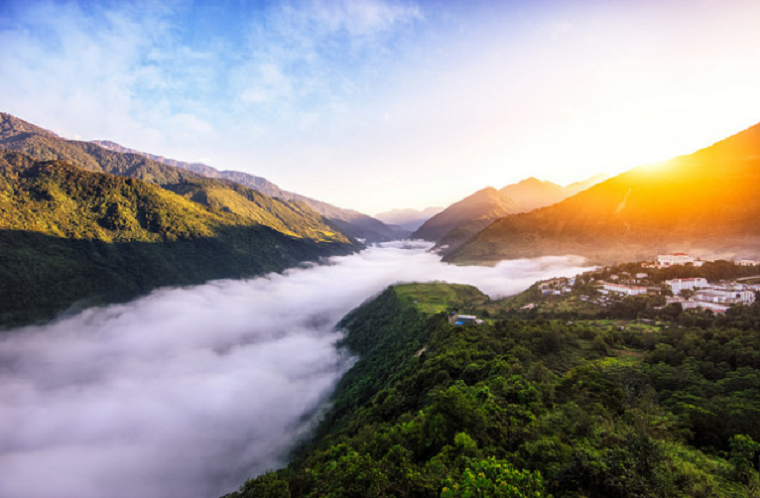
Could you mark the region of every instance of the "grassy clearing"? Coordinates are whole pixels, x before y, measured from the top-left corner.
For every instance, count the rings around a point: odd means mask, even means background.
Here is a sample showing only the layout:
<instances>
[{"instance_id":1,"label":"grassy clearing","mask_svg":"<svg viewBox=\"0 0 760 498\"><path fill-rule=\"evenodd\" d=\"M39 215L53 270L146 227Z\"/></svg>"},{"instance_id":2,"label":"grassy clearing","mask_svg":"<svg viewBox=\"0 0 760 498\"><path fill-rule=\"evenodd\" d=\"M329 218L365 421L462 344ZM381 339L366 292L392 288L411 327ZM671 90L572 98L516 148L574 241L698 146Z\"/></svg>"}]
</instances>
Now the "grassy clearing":
<instances>
[{"instance_id":1,"label":"grassy clearing","mask_svg":"<svg viewBox=\"0 0 760 498\"><path fill-rule=\"evenodd\" d=\"M468 285L437 283L416 283L398 285L394 287L398 296L405 303L416 306L420 311L426 314L435 314L455 309L466 313L467 308L488 301L488 297L476 288Z\"/></svg>"}]
</instances>

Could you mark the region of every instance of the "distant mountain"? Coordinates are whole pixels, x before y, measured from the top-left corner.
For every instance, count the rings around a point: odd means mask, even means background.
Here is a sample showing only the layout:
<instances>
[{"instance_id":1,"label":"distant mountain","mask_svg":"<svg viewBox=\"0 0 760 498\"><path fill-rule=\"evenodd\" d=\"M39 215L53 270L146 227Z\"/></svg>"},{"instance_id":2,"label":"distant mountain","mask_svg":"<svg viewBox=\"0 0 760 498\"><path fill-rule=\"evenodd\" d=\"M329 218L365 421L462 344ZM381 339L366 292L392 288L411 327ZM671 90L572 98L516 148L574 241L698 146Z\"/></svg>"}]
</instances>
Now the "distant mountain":
<instances>
[{"instance_id":1,"label":"distant mountain","mask_svg":"<svg viewBox=\"0 0 760 498\"><path fill-rule=\"evenodd\" d=\"M566 195L569 197L589 188L610 178L612 176L608 174L601 173L593 176L583 181L576 182L568 185L564 188L565 192L569 195Z\"/></svg>"},{"instance_id":2,"label":"distant mountain","mask_svg":"<svg viewBox=\"0 0 760 498\"><path fill-rule=\"evenodd\" d=\"M416 230L426 221L436 214L445 209L441 207L429 207L422 210L410 209L395 209L378 214L374 217L387 224L398 226L411 232Z\"/></svg>"},{"instance_id":3,"label":"distant mountain","mask_svg":"<svg viewBox=\"0 0 760 498\"><path fill-rule=\"evenodd\" d=\"M532 177L505 187L499 191L489 187L451 206L428 220L410 236L434 241L443 254L447 254L464 243L471 237L500 217L528 211L556 203L600 181L605 175L598 175L585 181L576 183L563 187L547 181L542 181Z\"/></svg>"},{"instance_id":4,"label":"distant mountain","mask_svg":"<svg viewBox=\"0 0 760 498\"><path fill-rule=\"evenodd\" d=\"M678 157L658 166L642 166L598 184L557 204L527 213L507 217L497 221L465 244L445 257L449 262L486 264L505 259L551 255L574 254L585 256L598 263L649 259L661 252L682 250L699 255L728 255L738 253L760 257L760 125L756 125L732 137L690 155Z\"/></svg>"},{"instance_id":5,"label":"distant mountain","mask_svg":"<svg viewBox=\"0 0 760 498\"><path fill-rule=\"evenodd\" d=\"M390 227L379 220L353 210L345 209L295 193L284 190L264 178L237 171L220 171L210 166L200 163L189 163L175 160L127 148L110 141L93 141L92 143L109 150L122 153L140 155L163 164L188 170L209 178L215 178L228 180L255 189L269 196L288 200L302 202L332 221L336 227L349 236L362 239L368 242L379 242L405 238L412 231Z\"/></svg>"},{"instance_id":6,"label":"distant mountain","mask_svg":"<svg viewBox=\"0 0 760 498\"><path fill-rule=\"evenodd\" d=\"M560 186L551 182L539 180L533 177L531 177L514 184L509 185L499 190L505 195L510 197L520 204L520 212L526 212L531 210L558 202L566 197L564 189Z\"/></svg>"},{"instance_id":7,"label":"distant mountain","mask_svg":"<svg viewBox=\"0 0 760 498\"><path fill-rule=\"evenodd\" d=\"M520 204L521 208L521 212L527 212L536 209L554 204L580 192L607 178L609 176L600 174L581 182L577 182L565 187L546 181L539 180L533 177L521 181L515 184L509 185L501 189L502 193L510 197Z\"/></svg>"},{"instance_id":8,"label":"distant mountain","mask_svg":"<svg viewBox=\"0 0 760 498\"><path fill-rule=\"evenodd\" d=\"M488 187L450 206L425 222L411 237L436 242L442 246L456 247L497 219L520 210L520 206L512 199L492 187Z\"/></svg>"}]
</instances>

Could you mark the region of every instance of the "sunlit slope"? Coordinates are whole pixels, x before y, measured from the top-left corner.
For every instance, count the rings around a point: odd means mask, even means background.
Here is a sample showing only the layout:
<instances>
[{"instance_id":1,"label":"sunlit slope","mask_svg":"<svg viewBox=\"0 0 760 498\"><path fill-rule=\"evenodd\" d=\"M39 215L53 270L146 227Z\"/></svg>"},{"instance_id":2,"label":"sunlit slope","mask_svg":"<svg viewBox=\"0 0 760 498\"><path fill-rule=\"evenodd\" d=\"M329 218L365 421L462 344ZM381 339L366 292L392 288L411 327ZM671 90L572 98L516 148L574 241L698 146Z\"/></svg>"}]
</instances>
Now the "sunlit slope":
<instances>
[{"instance_id":1,"label":"sunlit slope","mask_svg":"<svg viewBox=\"0 0 760 498\"><path fill-rule=\"evenodd\" d=\"M0 148L20 152L44 161L67 161L85 170L138 179L177 193L192 201L213 209L227 211L247 218L254 222L291 235L322 240L348 241L337 225L328 222L319 214L305 204L294 200L275 199L256 190L228 180L207 178L197 173L152 160L140 154L118 152L106 149L93 143L65 140L50 132L7 114L0 112Z\"/></svg>"},{"instance_id":2,"label":"sunlit slope","mask_svg":"<svg viewBox=\"0 0 760 498\"><path fill-rule=\"evenodd\" d=\"M207 165L199 163L188 163L170 159L127 148L110 141L95 141L90 144L114 152L142 156L165 165L171 166L195 172L208 178L223 180L251 188L271 197L303 203L318 213L327 218L341 231L350 237L365 239L369 242L379 242L393 240L405 237L408 233L404 231L399 231L385 224L379 220L353 210L340 208L324 202L282 189L273 183L264 178L237 171L220 171Z\"/></svg>"},{"instance_id":3,"label":"sunlit slope","mask_svg":"<svg viewBox=\"0 0 760 498\"><path fill-rule=\"evenodd\" d=\"M0 154L0 324L17 324L48 317L83 299L89 304L127 299L161 286L194 284L217 278L239 278L287 268L306 260L352 252L359 247L323 223L323 218L301 205L273 199L241 186L241 191L205 189L187 193L189 198L136 179L86 171L64 161L38 161L24 154L6 151ZM191 199L199 193L210 196L203 205ZM232 196L231 192L241 198L216 202L215 195Z\"/></svg>"},{"instance_id":4,"label":"sunlit slope","mask_svg":"<svg viewBox=\"0 0 760 498\"><path fill-rule=\"evenodd\" d=\"M760 254L760 129L759 125L691 155L679 157L657 166L643 166L608 180L555 205L524 214L510 216L498 220L446 257L447 262L488 264L499 260L562 254L579 254L601 263L652 258L655 254L671 250L685 250L695 254L728 256L738 254L749 258Z\"/></svg>"}]
</instances>

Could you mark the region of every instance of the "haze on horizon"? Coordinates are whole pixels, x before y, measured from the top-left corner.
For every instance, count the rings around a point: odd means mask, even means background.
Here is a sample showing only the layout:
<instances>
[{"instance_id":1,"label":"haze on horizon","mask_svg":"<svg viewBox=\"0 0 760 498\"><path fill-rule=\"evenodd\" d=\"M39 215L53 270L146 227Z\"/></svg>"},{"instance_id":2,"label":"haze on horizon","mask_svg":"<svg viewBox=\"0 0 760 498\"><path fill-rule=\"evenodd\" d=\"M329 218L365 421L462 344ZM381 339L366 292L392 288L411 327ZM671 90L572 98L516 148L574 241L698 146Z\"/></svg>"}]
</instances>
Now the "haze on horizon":
<instances>
[{"instance_id":1,"label":"haze on horizon","mask_svg":"<svg viewBox=\"0 0 760 498\"><path fill-rule=\"evenodd\" d=\"M263 176L283 188L372 215L396 207L445 206L489 185L498 188L531 176L565 185L601 172L614 173L702 148L760 121L760 68L756 63L760 39L755 35L760 3L749 0L699 1L491 1L324 0L236 2L151 1L9 0L0 4L0 109L70 138L113 140L125 146L168 157Z\"/></svg>"}]
</instances>

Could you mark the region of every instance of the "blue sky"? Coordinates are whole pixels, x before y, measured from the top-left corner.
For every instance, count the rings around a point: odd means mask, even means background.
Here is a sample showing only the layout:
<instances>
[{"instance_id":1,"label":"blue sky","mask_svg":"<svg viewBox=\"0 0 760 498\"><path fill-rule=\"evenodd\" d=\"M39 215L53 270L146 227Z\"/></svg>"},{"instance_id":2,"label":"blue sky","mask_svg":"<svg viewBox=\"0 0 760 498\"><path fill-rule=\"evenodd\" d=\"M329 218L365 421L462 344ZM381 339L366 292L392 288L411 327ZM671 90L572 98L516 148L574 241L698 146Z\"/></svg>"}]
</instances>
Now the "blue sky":
<instances>
[{"instance_id":1,"label":"blue sky","mask_svg":"<svg viewBox=\"0 0 760 498\"><path fill-rule=\"evenodd\" d=\"M204 162L220 169L236 169L265 177L287 189L373 214L394 207L446 205L488 185L498 188L531 175L565 184L602 172L613 172L695 150L760 121L760 71L758 67L760 3L748 1L480 1L310 0L283 2L222 1L218 2L111 2L8 0L0 3L0 109L71 138L115 140L123 145L181 160Z\"/></svg>"}]
</instances>

